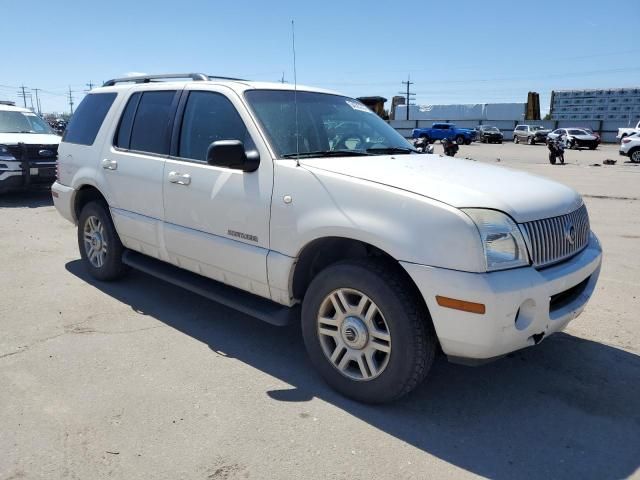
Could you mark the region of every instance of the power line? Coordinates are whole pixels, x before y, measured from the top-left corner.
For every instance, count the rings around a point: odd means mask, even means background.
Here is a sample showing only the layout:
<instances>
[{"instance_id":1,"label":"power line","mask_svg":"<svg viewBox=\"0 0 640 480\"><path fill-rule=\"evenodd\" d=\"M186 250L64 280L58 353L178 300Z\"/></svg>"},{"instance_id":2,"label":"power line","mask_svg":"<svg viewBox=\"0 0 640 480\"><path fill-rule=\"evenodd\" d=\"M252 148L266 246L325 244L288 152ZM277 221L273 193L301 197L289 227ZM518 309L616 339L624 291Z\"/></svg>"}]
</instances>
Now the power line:
<instances>
[{"instance_id":1,"label":"power line","mask_svg":"<svg viewBox=\"0 0 640 480\"><path fill-rule=\"evenodd\" d=\"M400 92L398 93L406 95L406 120L409 120L409 108L411 97L416 95L410 91L410 86L416 82L410 82L410 76L408 76L408 80L406 81L402 81L402 85L406 85L406 92Z\"/></svg>"}]
</instances>

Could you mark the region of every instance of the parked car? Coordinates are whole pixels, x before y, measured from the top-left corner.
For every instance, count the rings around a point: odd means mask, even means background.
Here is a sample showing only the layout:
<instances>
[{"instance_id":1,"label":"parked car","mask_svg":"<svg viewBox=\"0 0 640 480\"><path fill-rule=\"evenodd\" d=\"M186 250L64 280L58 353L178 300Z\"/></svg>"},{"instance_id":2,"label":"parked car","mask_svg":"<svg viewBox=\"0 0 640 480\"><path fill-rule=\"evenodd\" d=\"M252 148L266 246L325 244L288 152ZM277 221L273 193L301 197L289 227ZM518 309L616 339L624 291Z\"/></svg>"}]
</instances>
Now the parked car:
<instances>
[{"instance_id":1,"label":"parked car","mask_svg":"<svg viewBox=\"0 0 640 480\"><path fill-rule=\"evenodd\" d=\"M589 128L581 128L585 131L590 134L595 136L597 139L598 143L601 143L601 138L600 134Z\"/></svg>"},{"instance_id":2,"label":"parked car","mask_svg":"<svg viewBox=\"0 0 640 480\"><path fill-rule=\"evenodd\" d=\"M615 138L619 141L632 134L638 132L640 132L640 122L639 120L635 127L629 128L620 128L618 129L618 133Z\"/></svg>"},{"instance_id":3,"label":"parked car","mask_svg":"<svg viewBox=\"0 0 640 480\"><path fill-rule=\"evenodd\" d=\"M547 135L550 131L542 126L536 125L517 125L513 133L513 139L514 143L526 142L527 144L532 145L538 143L545 143Z\"/></svg>"},{"instance_id":4,"label":"parked car","mask_svg":"<svg viewBox=\"0 0 640 480\"><path fill-rule=\"evenodd\" d=\"M12 102L2 101L0 105L0 193L40 186L48 187L54 182L58 147L60 139L51 129L46 122L30 110L18 107Z\"/></svg>"},{"instance_id":5,"label":"parked car","mask_svg":"<svg viewBox=\"0 0 640 480\"><path fill-rule=\"evenodd\" d=\"M636 163L640 163L640 132L636 132L636 133L628 135L621 140L619 151L620 155L629 157L632 162Z\"/></svg>"},{"instance_id":6,"label":"parked car","mask_svg":"<svg viewBox=\"0 0 640 480\"><path fill-rule=\"evenodd\" d=\"M476 130L476 140L483 143L502 143L504 137L500 130L497 127L488 125L479 125Z\"/></svg>"},{"instance_id":7,"label":"parked car","mask_svg":"<svg viewBox=\"0 0 640 480\"><path fill-rule=\"evenodd\" d=\"M455 124L447 123L433 123L432 127L428 128L417 128L412 131L412 138L423 138L432 143L437 140L447 139L456 142L458 145L465 144L469 145L473 140L475 135L473 129L465 128L458 128Z\"/></svg>"},{"instance_id":8,"label":"parked car","mask_svg":"<svg viewBox=\"0 0 640 480\"><path fill-rule=\"evenodd\" d=\"M600 142L599 137L589 133L583 129L571 128L559 128L548 134L547 139L554 139L563 136L565 136L567 148L588 148L592 150L596 149Z\"/></svg>"},{"instance_id":9,"label":"parked car","mask_svg":"<svg viewBox=\"0 0 640 480\"><path fill-rule=\"evenodd\" d=\"M133 267L275 325L301 321L302 336L313 365L334 389L357 400L376 403L394 400L412 391L428 373L437 352L443 351L452 361L478 363L536 344L567 326L584 308L595 287L600 272L601 246L590 228L586 206L578 192L550 180L478 162L419 153L408 141L359 101L329 91L308 87L217 78L193 73L188 82L175 75L132 77L112 80L86 94L71 120L61 143L59 177L52 189L54 204L62 216L77 225L77 239L82 261L89 274L100 281L117 280ZM329 117L336 127L347 124L353 128L332 133L325 126ZM168 301L180 301L178 290ZM251 323L244 328L251 336Z\"/></svg>"}]
</instances>

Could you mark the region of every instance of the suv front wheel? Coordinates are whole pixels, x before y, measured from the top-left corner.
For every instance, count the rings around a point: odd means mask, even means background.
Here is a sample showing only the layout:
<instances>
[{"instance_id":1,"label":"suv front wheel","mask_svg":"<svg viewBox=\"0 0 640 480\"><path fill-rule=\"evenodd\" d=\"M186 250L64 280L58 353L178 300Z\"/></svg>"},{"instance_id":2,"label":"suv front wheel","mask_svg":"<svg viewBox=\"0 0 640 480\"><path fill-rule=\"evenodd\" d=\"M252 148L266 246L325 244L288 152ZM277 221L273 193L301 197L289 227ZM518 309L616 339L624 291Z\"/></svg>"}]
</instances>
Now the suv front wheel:
<instances>
[{"instance_id":1,"label":"suv front wheel","mask_svg":"<svg viewBox=\"0 0 640 480\"><path fill-rule=\"evenodd\" d=\"M314 278L304 298L302 309L302 329L304 341L312 362L326 381L336 390L346 396L362 402L381 403L392 401L410 392L423 380L432 364L437 347L436 336L426 309L414 289L392 264L375 259L347 260L330 266Z\"/></svg>"},{"instance_id":2,"label":"suv front wheel","mask_svg":"<svg viewBox=\"0 0 640 480\"><path fill-rule=\"evenodd\" d=\"M122 256L124 248L119 238L107 209L102 203L93 201L88 203L83 207L79 216L78 227L78 243L81 257L91 276L99 280L105 281L114 280L122 276L128 269L126 265L122 263Z\"/></svg>"}]
</instances>

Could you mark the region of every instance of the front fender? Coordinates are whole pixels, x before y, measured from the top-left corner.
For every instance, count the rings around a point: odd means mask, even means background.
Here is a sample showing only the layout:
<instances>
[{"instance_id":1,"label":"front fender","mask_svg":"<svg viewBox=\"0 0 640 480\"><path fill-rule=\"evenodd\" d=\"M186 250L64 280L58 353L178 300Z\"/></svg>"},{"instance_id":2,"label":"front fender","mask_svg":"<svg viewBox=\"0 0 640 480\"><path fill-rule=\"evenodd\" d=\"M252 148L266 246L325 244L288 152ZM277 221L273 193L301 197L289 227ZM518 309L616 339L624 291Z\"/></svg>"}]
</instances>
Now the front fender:
<instances>
[{"instance_id":1,"label":"front fender","mask_svg":"<svg viewBox=\"0 0 640 480\"><path fill-rule=\"evenodd\" d=\"M296 167L295 162L278 161L275 179L271 223L271 249L295 259L306 245L317 239L327 237L342 237L361 241L373 245L400 261L473 272L483 271L483 253L476 227L466 215L456 208L410 192L371 182L308 167ZM290 197L290 203L283 202L284 196Z\"/></svg>"}]
</instances>

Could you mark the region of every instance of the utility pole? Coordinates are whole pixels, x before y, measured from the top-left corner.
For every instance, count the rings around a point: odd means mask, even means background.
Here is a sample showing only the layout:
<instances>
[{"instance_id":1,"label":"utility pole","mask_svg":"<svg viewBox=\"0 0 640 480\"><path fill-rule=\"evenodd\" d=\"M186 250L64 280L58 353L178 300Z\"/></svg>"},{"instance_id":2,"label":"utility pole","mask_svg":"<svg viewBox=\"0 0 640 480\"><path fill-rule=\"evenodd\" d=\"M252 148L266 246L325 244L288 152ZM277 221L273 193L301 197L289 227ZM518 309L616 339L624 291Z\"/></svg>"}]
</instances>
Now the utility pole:
<instances>
[{"instance_id":1,"label":"utility pole","mask_svg":"<svg viewBox=\"0 0 640 480\"><path fill-rule=\"evenodd\" d=\"M26 98L27 98L26 88L28 88L23 85L20 87L21 91L22 92L18 92L18 96L22 98L23 99L24 107L25 108L27 108Z\"/></svg>"},{"instance_id":2,"label":"utility pole","mask_svg":"<svg viewBox=\"0 0 640 480\"><path fill-rule=\"evenodd\" d=\"M70 114L73 115L73 107L74 103L73 98L71 87L69 85L68 97L70 109Z\"/></svg>"},{"instance_id":3,"label":"utility pole","mask_svg":"<svg viewBox=\"0 0 640 480\"><path fill-rule=\"evenodd\" d=\"M35 92L36 102L37 109L38 113L40 116L42 115L41 106L38 94L38 92L42 89L36 88L31 89Z\"/></svg>"},{"instance_id":4,"label":"utility pole","mask_svg":"<svg viewBox=\"0 0 640 480\"><path fill-rule=\"evenodd\" d=\"M412 96L416 95L410 91L410 86L416 82L410 82L410 76L408 76L408 80L401 83L406 86L406 92L399 92L400 94L405 95L406 99L406 120L409 120L409 109L411 97Z\"/></svg>"},{"instance_id":5,"label":"utility pole","mask_svg":"<svg viewBox=\"0 0 640 480\"><path fill-rule=\"evenodd\" d=\"M94 85L92 81L90 80L86 85L88 88L89 89L85 91L89 91L93 89Z\"/></svg>"},{"instance_id":6,"label":"utility pole","mask_svg":"<svg viewBox=\"0 0 640 480\"><path fill-rule=\"evenodd\" d=\"M282 74L281 83L283 84L285 83L285 79L284 72Z\"/></svg>"}]
</instances>

